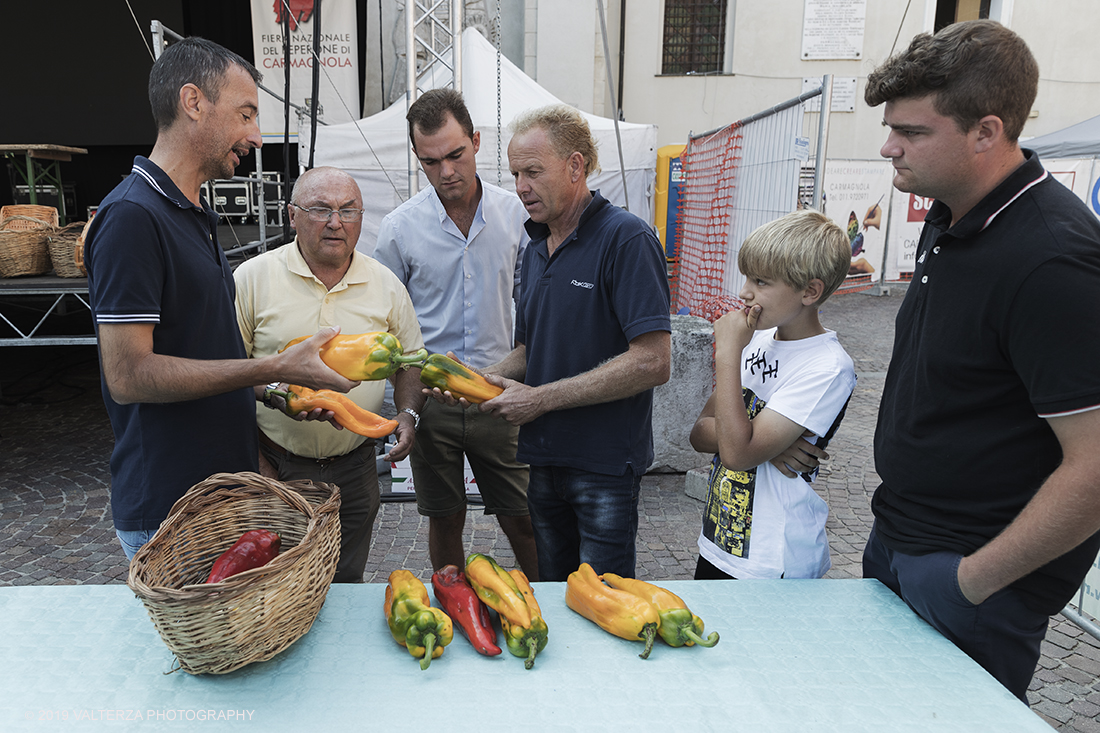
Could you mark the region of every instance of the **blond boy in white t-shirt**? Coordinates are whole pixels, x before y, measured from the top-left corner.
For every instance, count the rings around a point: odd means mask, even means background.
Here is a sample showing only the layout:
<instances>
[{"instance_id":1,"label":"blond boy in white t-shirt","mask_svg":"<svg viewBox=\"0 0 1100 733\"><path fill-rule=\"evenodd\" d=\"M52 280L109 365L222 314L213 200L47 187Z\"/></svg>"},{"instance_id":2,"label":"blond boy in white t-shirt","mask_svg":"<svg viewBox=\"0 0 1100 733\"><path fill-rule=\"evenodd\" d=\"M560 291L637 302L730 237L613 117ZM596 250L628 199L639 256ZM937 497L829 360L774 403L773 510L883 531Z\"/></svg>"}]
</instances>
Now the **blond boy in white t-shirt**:
<instances>
[{"instance_id":1,"label":"blond boy in white t-shirt","mask_svg":"<svg viewBox=\"0 0 1100 733\"><path fill-rule=\"evenodd\" d=\"M696 579L758 578L820 578L831 567L825 524L829 509L810 484L817 461L840 422L856 381L853 364L834 333L820 325L819 308L846 278L851 262L850 243L842 229L819 212L803 209L762 226L749 235L739 252L738 265L747 280L739 295L746 307L729 312L715 322L716 388L693 427L690 439L696 450L714 454L701 534Z\"/></svg>"}]
</instances>

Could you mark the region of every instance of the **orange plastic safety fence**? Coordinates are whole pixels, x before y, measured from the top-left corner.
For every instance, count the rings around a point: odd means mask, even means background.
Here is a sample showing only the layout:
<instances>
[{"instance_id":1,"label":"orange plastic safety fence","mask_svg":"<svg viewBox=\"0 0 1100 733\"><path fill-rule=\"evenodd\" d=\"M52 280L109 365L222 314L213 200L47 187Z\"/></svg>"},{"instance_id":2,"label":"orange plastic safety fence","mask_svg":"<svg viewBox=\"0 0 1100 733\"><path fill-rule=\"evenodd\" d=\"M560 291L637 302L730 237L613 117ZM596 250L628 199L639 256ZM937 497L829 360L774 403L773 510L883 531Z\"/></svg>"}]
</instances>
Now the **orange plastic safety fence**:
<instances>
[{"instance_id":1,"label":"orange plastic safety fence","mask_svg":"<svg viewBox=\"0 0 1100 733\"><path fill-rule=\"evenodd\" d=\"M686 308L689 312L713 320L725 312L721 306L725 276L733 197L741 155L741 134L739 125L734 124L704 138L691 139L682 155L683 179L680 185L679 216L676 224L678 239L678 256L673 265L671 277L672 312L679 312Z\"/></svg>"}]
</instances>

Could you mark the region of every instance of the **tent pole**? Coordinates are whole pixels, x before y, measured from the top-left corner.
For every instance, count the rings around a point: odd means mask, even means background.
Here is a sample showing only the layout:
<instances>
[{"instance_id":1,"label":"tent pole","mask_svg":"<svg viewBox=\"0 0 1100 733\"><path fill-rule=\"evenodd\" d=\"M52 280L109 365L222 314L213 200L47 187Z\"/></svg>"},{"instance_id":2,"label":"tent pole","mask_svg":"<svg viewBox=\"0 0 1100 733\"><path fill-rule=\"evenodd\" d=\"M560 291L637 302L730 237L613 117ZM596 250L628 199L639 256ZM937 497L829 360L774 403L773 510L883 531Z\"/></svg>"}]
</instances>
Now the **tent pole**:
<instances>
[{"instance_id":1,"label":"tent pole","mask_svg":"<svg viewBox=\"0 0 1100 733\"><path fill-rule=\"evenodd\" d=\"M497 163L497 187L502 186L502 109L501 100L502 94L501 71L501 38L502 30L500 13L501 13L500 0L497 0L495 21L496 31L495 45L496 73L496 141Z\"/></svg>"},{"instance_id":2,"label":"tent pole","mask_svg":"<svg viewBox=\"0 0 1100 733\"><path fill-rule=\"evenodd\" d=\"M614 112L613 119L616 135L620 167L623 185L624 202L626 210L630 210L629 196L622 148L621 135L619 125L619 110L616 100L614 80L612 73L610 55L603 0L597 0L604 50L610 96Z\"/></svg>"},{"instance_id":3,"label":"tent pole","mask_svg":"<svg viewBox=\"0 0 1100 733\"><path fill-rule=\"evenodd\" d=\"M453 87L455 91L462 92L462 58L461 37L463 20L462 16L464 9L463 0L452 0L451 14L452 54L452 71Z\"/></svg>"},{"instance_id":4,"label":"tent pole","mask_svg":"<svg viewBox=\"0 0 1100 733\"><path fill-rule=\"evenodd\" d=\"M290 18L290 12L283 12L282 26L284 61L284 88L285 92L284 107L284 137L283 144L284 166L284 179L288 186L291 178L289 133L290 135L290 100L292 91L291 84ZM284 220L283 227L283 240L287 242L291 241L289 217Z\"/></svg>"},{"instance_id":5,"label":"tent pole","mask_svg":"<svg viewBox=\"0 0 1100 733\"><path fill-rule=\"evenodd\" d=\"M417 85L415 39L416 18L415 20L416 0L405 0L406 40L406 112L410 108L416 97ZM408 197L411 198L418 193L419 189L415 158L410 141L408 145Z\"/></svg>"},{"instance_id":6,"label":"tent pole","mask_svg":"<svg viewBox=\"0 0 1100 733\"><path fill-rule=\"evenodd\" d=\"M318 109L319 103L320 47L321 21L322 2L318 1L314 3L312 48L313 56L311 87L310 114L310 141L308 159L308 168L312 169L314 165L314 159Z\"/></svg>"},{"instance_id":7,"label":"tent pole","mask_svg":"<svg viewBox=\"0 0 1100 733\"><path fill-rule=\"evenodd\" d=\"M822 211L824 196L823 188L827 155L827 151L833 82L833 77L830 73L822 76L821 100L819 118L819 130L816 153L813 202L813 208L818 211Z\"/></svg>"}]
</instances>

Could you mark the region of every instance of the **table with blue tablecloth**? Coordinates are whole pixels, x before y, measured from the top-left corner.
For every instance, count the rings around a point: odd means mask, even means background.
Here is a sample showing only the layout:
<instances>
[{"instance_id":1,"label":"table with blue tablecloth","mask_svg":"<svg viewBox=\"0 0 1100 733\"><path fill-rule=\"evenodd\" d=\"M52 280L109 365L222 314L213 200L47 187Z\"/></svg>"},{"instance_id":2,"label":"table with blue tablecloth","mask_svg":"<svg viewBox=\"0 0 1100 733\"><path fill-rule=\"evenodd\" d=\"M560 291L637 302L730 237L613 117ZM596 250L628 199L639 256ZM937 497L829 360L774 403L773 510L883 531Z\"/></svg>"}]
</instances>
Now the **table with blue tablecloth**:
<instances>
[{"instance_id":1,"label":"table with blue tablecloth","mask_svg":"<svg viewBox=\"0 0 1100 733\"><path fill-rule=\"evenodd\" d=\"M193 676L178 670L141 603L126 586L37 586L0 588L0 615L7 629L0 641L0 730L219 730L307 731L598 730L875 731L1050 731L1049 726L875 580L667 581L657 583L680 595L721 639L715 647L669 647L658 640L649 659L638 658L643 645L613 637L566 607L564 582L533 584L550 631L548 645L530 670L506 651L498 657L480 657L458 631L445 652L426 670L390 637L383 611L384 584L333 585L311 631L277 657L224 675Z\"/></svg>"}]
</instances>

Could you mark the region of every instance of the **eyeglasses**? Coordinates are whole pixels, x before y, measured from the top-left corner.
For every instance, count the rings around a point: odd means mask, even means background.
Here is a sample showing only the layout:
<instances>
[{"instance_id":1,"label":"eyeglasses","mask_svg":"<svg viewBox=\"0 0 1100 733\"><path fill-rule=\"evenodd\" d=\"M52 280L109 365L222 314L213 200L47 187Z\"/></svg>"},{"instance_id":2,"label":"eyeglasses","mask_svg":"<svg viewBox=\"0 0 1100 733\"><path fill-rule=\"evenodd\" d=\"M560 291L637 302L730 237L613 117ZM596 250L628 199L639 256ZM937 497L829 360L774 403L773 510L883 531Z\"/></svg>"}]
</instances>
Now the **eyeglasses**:
<instances>
[{"instance_id":1,"label":"eyeglasses","mask_svg":"<svg viewBox=\"0 0 1100 733\"><path fill-rule=\"evenodd\" d=\"M291 202L291 206L306 212L309 219L314 222L327 223L331 218L332 214L337 214L341 222L346 223L352 223L360 221L364 210L360 209L345 208L341 209L334 209L323 207L302 207Z\"/></svg>"}]
</instances>

